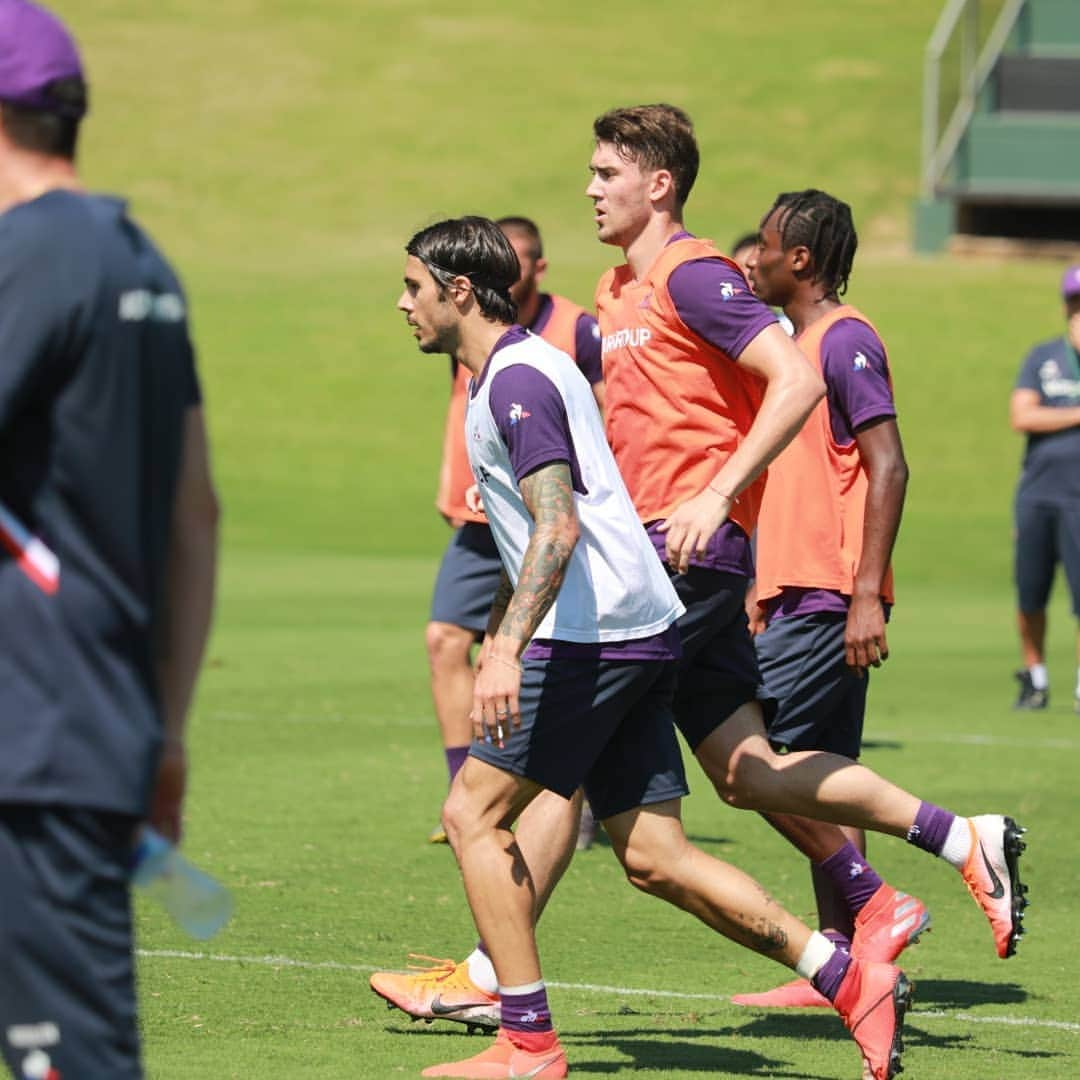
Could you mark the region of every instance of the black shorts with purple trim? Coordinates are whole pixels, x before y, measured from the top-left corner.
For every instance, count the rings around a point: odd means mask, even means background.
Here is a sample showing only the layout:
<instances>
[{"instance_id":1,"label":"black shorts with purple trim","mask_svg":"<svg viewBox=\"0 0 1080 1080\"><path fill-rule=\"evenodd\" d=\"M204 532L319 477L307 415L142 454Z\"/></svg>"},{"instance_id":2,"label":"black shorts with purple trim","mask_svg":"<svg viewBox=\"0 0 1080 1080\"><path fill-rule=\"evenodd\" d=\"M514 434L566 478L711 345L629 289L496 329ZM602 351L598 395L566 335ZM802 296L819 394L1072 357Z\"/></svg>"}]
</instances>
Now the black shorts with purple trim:
<instances>
[{"instance_id":1,"label":"black shorts with purple trim","mask_svg":"<svg viewBox=\"0 0 1080 1080\"><path fill-rule=\"evenodd\" d=\"M510 732L503 746L474 740L469 754L502 770L528 779L569 799L582 785L599 821L640 806L681 798L688 792L681 754L672 719L672 701L676 676L674 660L538 659L524 659L520 692L521 727Z\"/></svg>"},{"instance_id":2,"label":"black shorts with purple trim","mask_svg":"<svg viewBox=\"0 0 1080 1080\"><path fill-rule=\"evenodd\" d=\"M441 622L471 630L480 638L484 633L502 570L502 563L490 528L487 524L469 522L456 529L442 559L434 587L430 615L431 621Z\"/></svg>"},{"instance_id":3,"label":"black shorts with purple trim","mask_svg":"<svg viewBox=\"0 0 1080 1080\"><path fill-rule=\"evenodd\" d=\"M682 648L674 710L676 723L692 751L743 704L755 701L761 704L767 723L775 708L775 700L763 684L744 606L748 580L743 576L708 568L691 566L686 574L672 574L672 582L687 612L678 620Z\"/></svg>"}]
</instances>

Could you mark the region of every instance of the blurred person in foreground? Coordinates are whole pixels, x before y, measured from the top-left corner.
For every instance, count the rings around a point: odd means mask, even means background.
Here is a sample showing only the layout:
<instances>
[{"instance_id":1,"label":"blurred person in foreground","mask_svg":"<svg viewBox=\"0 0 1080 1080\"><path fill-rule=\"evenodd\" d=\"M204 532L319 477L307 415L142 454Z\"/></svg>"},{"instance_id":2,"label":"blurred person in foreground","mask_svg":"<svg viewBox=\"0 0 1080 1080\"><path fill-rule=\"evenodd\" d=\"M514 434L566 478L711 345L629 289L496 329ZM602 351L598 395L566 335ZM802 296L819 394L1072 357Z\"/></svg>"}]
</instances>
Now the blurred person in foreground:
<instances>
[{"instance_id":1,"label":"blurred person in foreground","mask_svg":"<svg viewBox=\"0 0 1080 1080\"><path fill-rule=\"evenodd\" d=\"M56 16L24 0L0 0L0 456L0 594L3 676L0 686L0 950L0 1052L15 1076L128 1079L142 1077L133 968L129 868L137 829L146 820L173 841L180 837L186 774L184 724L210 624L215 568L217 510L183 293L173 272L118 198L87 193L73 163L88 94L76 45Z\"/></svg>"},{"instance_id":2,"label":"blurred person in foreground","mask_svg":"<svg viewBox=\"0 0 1080 1080\"><path fill-rule=\"evenodd\" d=\"M423 1070L428 1077L565 1077L567 1058L553 1026L535 941L537 889L528 857L510 829L524 809L545 790L569 805L568 799L583 785L631 882L688 912L731 940L811 977L840 1013L879 1080L898 1071L901 1023L911 995L907 980L895 966L853 959L777 905L751 877L689 845L681 826L680 799L688 791L671 713L680 640L675 621L684 609L623 484L587 383L568 356L514 325L509 290L518 273L514 252L492 221L468 217L431 226L409 240L400 307L423 352L453 355L472 372L466 420L470 460L505 568L480 653L473 703L474 743L453 784L443 815L475 921L497 976L501 1016L496 1043L472 1058Z\"/></svg>"},{"instance_id":3,"label":"blurred person in foreground","mask_svg":"<svg viewBox=\"0 0 1080 1080\"><path fill-rule=\"evenodd\" d=\"M437 573L425 637L433 700L451 784L467 754L472 736L471 713L473 680L472 651L483 637L502 566L469 469L464 432L465 405L470 372L450 358L451 396L445 425L442 461L436 507L454 530ZM598 407L604 406L599 335L595 318L568 298L540 290L548 268L539 227L530 218L509 215L496 221L517 253L522 275L511 289L520 324L573 358L591 384ZM596 826L586 803L582 812L578 842L583 847L590 845ZM428 837L431 843L446 843L446 835L440 821Z\"/></svg>"},{"instance_id":4,"label":"blurred person in foreground","mask_svg":"<svg viewBox=\"0 0 1080 1080\"><path fill-rule=\"evenodd\" d=\"M1073 613L1080 621L1080 266L1072 266L1064 273L1061 288L1066 320L1066 333L1034 346L1024 361L1009 402L1011 428L1027 436L1023 464L1014 504L1015 530L1014 572L1018 599L1017 620L1024 668L1015 674L1021 686L1014 707L1019 710L1044 710L1049 703L1049 679L1045 661L1046 610L1057 565L1062 563L1071 592ZM1080 714L1080 632L1078 628L1074 710Z\"/></svg>"}]
</instances>

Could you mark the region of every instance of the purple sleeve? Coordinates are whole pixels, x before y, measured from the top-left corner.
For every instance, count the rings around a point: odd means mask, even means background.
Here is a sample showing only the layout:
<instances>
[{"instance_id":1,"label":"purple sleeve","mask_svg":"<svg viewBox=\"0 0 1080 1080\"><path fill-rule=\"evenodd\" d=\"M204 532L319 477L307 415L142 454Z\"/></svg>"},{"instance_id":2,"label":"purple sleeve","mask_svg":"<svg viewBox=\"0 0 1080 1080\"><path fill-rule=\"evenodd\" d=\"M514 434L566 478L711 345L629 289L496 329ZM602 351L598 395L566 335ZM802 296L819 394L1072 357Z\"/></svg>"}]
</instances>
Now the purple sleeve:
<instances>
[{"instance_id":1,"label":"purple sleeve","mask_svg":"<svg viewBox=\"0 0 1080 1080\"><path fill-rule=\"evenodd\" d=\"M831 425L834 437L840 445L850 445L858 429L872 421L896 416L895 403L890 385L886 353L881 338L862 320L848 318L840 320L827 330L822 340L821 350L823 374L826 383Z\"/></svg>"},{"instance_id":2,"label":"purple sleeve","mask_svg":"<svg viewBox=\"0 0 1080 1080\"><path fill-rule=\"evenodd\" d=\"M737 359L749 343L765 328L778 322L773 312L753 294L741 273L719 259L709 258L682 263L669 276L668 289L678 314L686 325L708 343Z\"/></svg>"},{"instance_id":3,"label":"purple sleeve","mask_svg":"<svg viewBox=\"0 0 1080 1080\"><path fill-rule=\"evenodd\" d=\"M601 382L603 378L601 341L598 321L589 313L582 313L578 318L575 329L576 363L591 386Z\"/></svg>"},{"instance_id":4,"label":"purple sleeve","mask_svg":"<svg viewBox=\"0 0 1080 1080\"><path fill-rule=\"evenodd\" d=\"M537 369L525 364L513 364L499 371L492 381L489 393L489 405L501 437L508 449L515 478L519 481L542 466L561 460L569 463L575 491L583 491L564 401L555 385Z\"/></svg>"}]
</instances>

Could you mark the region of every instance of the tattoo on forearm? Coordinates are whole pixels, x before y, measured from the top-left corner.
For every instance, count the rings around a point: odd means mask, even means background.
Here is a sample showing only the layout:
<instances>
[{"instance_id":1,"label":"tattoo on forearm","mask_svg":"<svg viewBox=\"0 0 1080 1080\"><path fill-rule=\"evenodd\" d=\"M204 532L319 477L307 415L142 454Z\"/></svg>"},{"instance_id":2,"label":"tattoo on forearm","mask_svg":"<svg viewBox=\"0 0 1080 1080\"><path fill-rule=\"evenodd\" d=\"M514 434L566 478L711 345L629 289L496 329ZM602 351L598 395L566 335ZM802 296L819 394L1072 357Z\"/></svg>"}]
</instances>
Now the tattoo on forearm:
<instances>
[{"instance_id":1,"label":"tattoo on forearm","mask_svg":"<svg viewBox=\"0 0 1080 1080\"><path fill-rule=\"evenodd\" d=\"M507 572L503 569L500 575L500 580L493 599L487 626L487 633L493 636L497 633L501 625L513 594L514 589Z\"/></svg>"},{"instance_id":2,"label":"tattoo on forearm","mask_svg":"<svg viewBox=\"0 0 1080 1080\"><path fill-rule=\"evenodd\" d=\"M578 524L569 467L564 463L555 463L538 470L524 479L520 485L522 496L535 524L529 544L524 554L520 575L499 631L521 642L529 640L555 600L562 586L571 555L578 538Z\"/></svg>"}]
</instances>

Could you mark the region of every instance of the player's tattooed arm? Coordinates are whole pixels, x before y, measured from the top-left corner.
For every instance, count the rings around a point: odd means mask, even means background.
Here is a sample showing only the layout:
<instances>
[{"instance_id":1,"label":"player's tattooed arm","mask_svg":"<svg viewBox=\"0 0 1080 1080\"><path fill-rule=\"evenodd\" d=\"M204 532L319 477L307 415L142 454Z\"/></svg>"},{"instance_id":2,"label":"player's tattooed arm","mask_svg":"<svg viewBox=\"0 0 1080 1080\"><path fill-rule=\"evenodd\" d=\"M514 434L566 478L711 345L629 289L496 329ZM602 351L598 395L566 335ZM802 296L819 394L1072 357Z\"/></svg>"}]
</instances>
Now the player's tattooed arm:
<instances>
[{"instance_id":1,"label":"player's tattooed arm","mask_svg":"<svg viewBox=\"0 0 1080 1080\"><path fill-rule=\"evenodd\" d=\"M493 637L497 634L505 615L514 591L514 587L504 567L500 573L500 579L493 599L486 630L486 637Z\"/></svg>"},{"instance_id":2,"label":"player's tattooed arm","mask_svg":"<svg viewBox=\"0 0 1080 1080\"><path fill-rule=\"evenodd\" d=\"M524 554L519 578L508 604L498 632L499 639L510 638L518 654L529 641L554 602L562 586L570 559L580 533L569 466L568 462L553 462L538 469L521 480L519 486L525 505L534 521L532 536Z\"/></svg>"}]
</instances>

